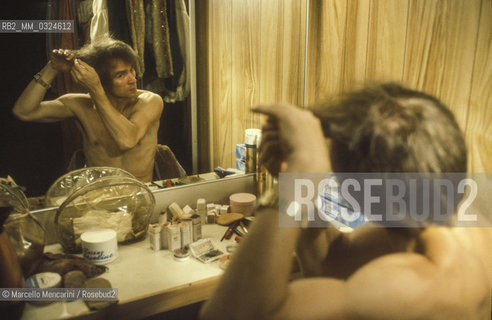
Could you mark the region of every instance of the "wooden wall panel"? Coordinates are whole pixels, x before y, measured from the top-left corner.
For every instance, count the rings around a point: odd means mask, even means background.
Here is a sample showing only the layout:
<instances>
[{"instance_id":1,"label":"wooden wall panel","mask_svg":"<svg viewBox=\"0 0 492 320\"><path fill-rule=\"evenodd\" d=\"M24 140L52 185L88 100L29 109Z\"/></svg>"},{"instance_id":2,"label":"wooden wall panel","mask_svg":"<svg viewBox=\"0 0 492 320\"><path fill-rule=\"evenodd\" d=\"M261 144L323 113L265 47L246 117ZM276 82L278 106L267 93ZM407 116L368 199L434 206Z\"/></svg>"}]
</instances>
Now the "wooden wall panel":
<instances>
[{"instance_id":1,"label":"wooden wall panel","mask_svg":"<svg viewBox=\"0 0 492 320\"><path fill-rule=\"evenodd\" d=\"M282 101L282 87L283 71L282 69L284 56L283 55L283 31L282 29L284 21L283 0L261 0L261 10L260 22L261 26L260 35L259 68L260 92L259 103L270 103ZM263 116L254 113L254 127L259 128L264 120Z\"/></svg>"},{"instance_id":2,"label":"wooden wall panel","mask_svg":"<svg viewBox=\"0 0 492 320\"><path fill-rule=\"evenodd\" d=\"M233 85L232 90L232 122L221 125L231 125L231 145L224 151L231 153L233 160L235 157L234 153L236 143L244 143L244 130L256 126L251 113L249 110L250 106L258 103L260 87L259 86L259 58L258 53L260 49L261 23L258 23L260 16L260 0L241 0L232 2L232 46L232 81Z\"/></svg>"},{"instance_id":3,"label":"wooden wall panel","mask_svg":"<svg viewBox=\"0 0 492 320\"><path fill-rule=\"evenodd\" d=\"M293 0L283 0L284 12L283 25L281 34L283 38L282 67L282 82L281 86L282 94L280 102L301 105L303 104L304 69L305 37L305 22L306 14L305 1Z\"/></svg>"},{"instance_id":4,"label":"wooden wall panel","mask_svg":"<svg viewBox=\"0 0 492 320\"><path fill-rule=\"evenodd\" d=\"M360 86L366 79L368 40L370 1L348 1L347 12L345 47L343 86L343 90L347 91Z\"/></svg>"},{"instance_id":5,"label":"wooden wall panel","mask_svg":"<svg viewBox=\"0 0 492 320\"><path fill-rule=\"evenodd\" d=\"M343 84L346 30L347 10L347 0L335 0L331 1L310 1L310 17L316 22L316 26L310 30L316 38L310 37L310 51L315 51L308 63L314 63L314 68L308 68L308 84L309 92L308 105L332 95L339 93L342 89Z\"/></svg>"},{"instance_id":6,"label":"wooden wall panel","mask_svg":"<svg viewBox=\"0 0 492 320\"><path fill-rule=\"evenodd\" d=\"M212 103L209 107L211 111L211 116L212 146L211 151L213 159L213 164L232 163L231 139L232 121L232 98L231 94L232 80L232 63L233 59L232 52L232 1L213 0L211 3L212 15L210 32L212 33L212 50L213 54L211 71L212 75L210 86L211 90L211 99Z\"/></svg>"},{"instance_id":7,"label":"wooden wall panel","mask_svg":"<svg viewBox=\"0 0 492 320\"><path fill-rule=\"evenodd\" d=\"M492 18L492 0L483 0L482 3L477 46L475 57L471 88L471 93L469 105L469 112L466 124L466 134L467 146L469 150L469 167L471 172L485 172L492 173Z\"/></svg>"},{"instance_id":8,"label":"wooden wall panel","mask_svg":"<svg viewBox=\"0 0 492 320\"><path fill-rule=\"evenodd\" d=\"M412 0L410 4L410 17L408 25L408 40L405 67L404 83L415 88L423 90L441 99L454 113L462 129L465 129L466 118L469 111L468 106L478 30L481 0L455 0L451 1L427 0Z\"/></svg>"},{"instance_id":9,"label":"wooden wall panel","mask_svg":"<svg viewBox=\"0 0 492 320\"><path fill-rule=\"evenodd\" d=\"M383 0L372 0L370 7L367 60L366 80L373 81L401 81L403 74L403 64L405 52L405 41L407 32L408 0L393 0L389 1Z\"/></svg>"},{"instance_id":10,"label":"wooden wall panel","mask_svg":"<svg viewBox=\"0 0 492 320\"><path fill-rule=\"evenodd\" d=\"M252 127L261 128L262 118L258 115L253 115L250 111L250 106L259 103L283 102L297 104L302 102L304 72L305 12L305 0L200 0L199 8L205 10L196 14L208 17L208 23L203 22L204 18L198 18L198 25L206 29L197 29L198 37L208 37L208 45L203 44L198 47L208 55L207 66L198 65L198 79L205 79L204 73L209 74L208 81L199 84L199 109L209 109L209 124L201 127L202 137L209 137L209 152L211 156L207 157L206 150L201 149L201 159L212 159L208 162L200 160L202 171L209 171L216 166L235 167L235 144L244 142L244 129ZM204 53L199 51L197 57Z\"/></svg>"},{"instance_id":11,"label":"wooden wall panel","mask_svg":"<svg viewBox=\"0 0 492 320\"><path fill-rule=\"evenodd\" d=\"M470 152L470 167L475 171L492 170L491 132L492 118L490 109L491 99L491 0L309 0L306 101L308 105L318 102L324 97L337 94L368 82L381 81L399 81L408 86L425 91L438 97L452 109L465 132ZM201 94L202 107L210 110L209 132L204 133L210 135L211 166L234 166L234 146L243 140L244 128L261 126L260 117L249 114L249 106L257 103L284 102L302 105L304 46L305 35L303 15L306 11L305 0L199 0L209 3L203 6L209 19L206 30L198 30L198 36L204 34L209 41L207 51L209 55L207 68L198 65L199 71L208 73L208 83L198 85L209 95Z\"/></svg>"}]
</instances>

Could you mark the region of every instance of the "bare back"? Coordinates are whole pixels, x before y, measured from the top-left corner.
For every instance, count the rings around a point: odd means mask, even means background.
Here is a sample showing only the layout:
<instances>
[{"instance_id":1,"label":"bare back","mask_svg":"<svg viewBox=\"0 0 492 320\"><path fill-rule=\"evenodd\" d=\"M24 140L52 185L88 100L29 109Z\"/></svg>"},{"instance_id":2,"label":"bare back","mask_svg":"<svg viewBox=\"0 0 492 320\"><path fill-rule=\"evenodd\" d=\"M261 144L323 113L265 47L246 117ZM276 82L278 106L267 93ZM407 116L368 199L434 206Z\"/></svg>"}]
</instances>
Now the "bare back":
<instances>
[{"instance_id":1,"label":"bare back","mask_svg":"<svg viewBox=\"0 0 492 320\"><path fill-rule=\"evenodd\" d=\"M138 180L147 182L152 180L154 161L157 143L157 134L159 126L159 118L155 119L149 123L145 133L135 146L127 150L122 150L111 136L108 131L96 109L93 101L88 94L78 94L76 95L68 95L60 99L65 105L71 109L77 120L77 124L81 132L83 139L83 149L88 166L108 166L121 168L133 174ZM121 113L126 119L131 119L137 112L144 113L146 108L151 108L154 106L149 106L149 96L155 94L145 91L139 91L139 96L135 104L124 109Z\"/></svg>"},{"instance_id":2,"label":"bare back","mask_svg":"<svg viewBox=\"0 0 492 320\"><path fill-rule=\"evenodd\" d=\"M338 306L345 305L343 314L339 318L378 319L412 319L416 318L435 319L489 319L491 304L490 290L492 282L492 251L487 247L492 241L492 229L453 228L428 228L413 242L401 241L395 230L371 227L356 230L344 240L334 242L322 264L326 267L319 274L307 279L307 283L324 279L339 279L343 281L337 294L349 301L341 302ZM318 305L314 299L311 308L316 309L322 314L333 314L333 306L326 302L324 308L321 300ZM309 290L315 290L312 283ZM320 295L323 289L320 285Z\"/></svg>"}]
</instances>

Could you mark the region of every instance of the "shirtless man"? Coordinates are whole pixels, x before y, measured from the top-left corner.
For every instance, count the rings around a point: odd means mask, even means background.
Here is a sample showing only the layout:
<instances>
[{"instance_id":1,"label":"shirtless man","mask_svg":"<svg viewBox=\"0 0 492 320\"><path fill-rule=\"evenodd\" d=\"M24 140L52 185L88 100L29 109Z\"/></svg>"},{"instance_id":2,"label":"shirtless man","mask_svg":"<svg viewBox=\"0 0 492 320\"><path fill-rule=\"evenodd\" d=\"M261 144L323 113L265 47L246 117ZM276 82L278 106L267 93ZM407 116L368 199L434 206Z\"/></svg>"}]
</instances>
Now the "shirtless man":
<instances>
[{"instance_id":1,"label":"shirtless man","mask_svg":"<svg viewBox=\"0 0 492 320\"><path fill-rule=\"evenodd\" d=\"M32 80L15 103L13 113L23 121L52 122L74 117L83 137L83 149L87 166L107 166L121 168L131 173L140 181L147 182L152 180L160 117L163 110L163 102L161 97L151 92L137 89L135 70L136 55L128 44L108 38L104 38L77 51L63 50L53 50L50 61ZM68 93L54 100L42 101L50 84L60 72L69 72L75 81L87 89L88 94Z\"/></svg>"},{"instance_id":2,"label":"shirtless man","mask_svg":"<svg viewBox=\"0 0 492 320\"><path fill-rule=\"evenodd\" d=\"M363 226L350 233L341 233L335 228L288 228L279 226L279 215L285 215L273 206L258 209L253 227L234 256L211 299L205 303L201 311L202 319L491 319L492 252L490 248L492 237L490 228L463 228L439 226L415 228L390 228ZM463 137L451 113L436 98L395 85L383 85L378 87L350 94L339 102L326 108L316 117L310 112L292 106L264 105L252 109L268 116L259 150L264 163L273 172L329 172L331 167L335 172L466 172L466 152ZM304 279L290 282L292 254L296 248ZM329 150L323 135L323 129L332 142ZM269 199L260 199L260 203L269 203Z\"/></svg>"}]
</instances>

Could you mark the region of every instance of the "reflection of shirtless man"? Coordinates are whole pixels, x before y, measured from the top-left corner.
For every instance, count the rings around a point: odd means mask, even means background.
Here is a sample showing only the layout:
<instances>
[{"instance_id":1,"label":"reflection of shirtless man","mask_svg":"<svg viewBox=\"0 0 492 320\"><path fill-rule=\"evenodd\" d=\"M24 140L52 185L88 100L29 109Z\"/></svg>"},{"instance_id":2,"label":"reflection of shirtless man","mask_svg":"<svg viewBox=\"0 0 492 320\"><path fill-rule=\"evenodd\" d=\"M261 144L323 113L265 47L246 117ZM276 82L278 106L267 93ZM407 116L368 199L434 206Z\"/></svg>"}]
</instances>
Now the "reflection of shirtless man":
<instances>
[{"instance_id":1,"label":"reflection of shirtless man","mask_svg":"<svg viewBox=\"0 0 492 320\"><path fill-rule=\"evenodd\" d=\"M492 228L463 228L443 226L392 228L362 226L351 233L341 233L332 227L292 228L279 226L279 217L286 214L275 207L275 198L263 199L259 201L267 207L257 211L257 218L248 234L233 257L214 294L201 311L202 319L479 319L491 319L492 253ZM273 172L329 172L331 167L335 172L466 172L466 150L463 137L452 114L433 97L394 85L386 85L351 94L339 102L324 108L317 119L311 112L290 106L264 105L254 109L268 116L259 148L261 161ZM292 257L296 248L304 278L290 282ZM327 147L320 123L331 140L331 151Z\"/></svg>"},{"instance_id":2,"label":"reflection of shirtless man","mask_svg":"<svg viewBox=\"0 0 492 320\"><path fill-rule=\"evenodd\" d=\"M152 180L159 122L163 107L162 98L154 93L137 89L134 65L136 57L132 49L123 42L110 39L103 39L76 52L61 49L53 51L50 61L34 78L26 88L16 102L13 111L16 116L25 121L50 122L58 121L68 118L75 118L83 138L83 149L87 166L106 166L123 168L145 183ZM42 101L47 89L59 72L70 72L74 80L88 90L89 94L66 94L54 100Z\"/></svg>"}]
</instances>

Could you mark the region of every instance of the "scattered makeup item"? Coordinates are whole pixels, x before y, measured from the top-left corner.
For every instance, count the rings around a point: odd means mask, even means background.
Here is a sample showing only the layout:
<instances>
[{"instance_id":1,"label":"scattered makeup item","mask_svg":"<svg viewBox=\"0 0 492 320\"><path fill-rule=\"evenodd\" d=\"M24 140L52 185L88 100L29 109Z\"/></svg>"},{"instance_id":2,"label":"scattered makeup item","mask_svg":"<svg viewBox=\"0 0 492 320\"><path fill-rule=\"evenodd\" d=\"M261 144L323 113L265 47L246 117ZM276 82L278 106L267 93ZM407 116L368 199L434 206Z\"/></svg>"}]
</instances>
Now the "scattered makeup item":
<instances>
[{"instance_id":1,"label":"scattered makeup item","mask_svg":"<svg viewBox=\"0 0 492 320\"><path fill-rule=\"evenodd\" d=\"M60 274L53 272L41 272L43 273L38 273L26 279L25 283L27 288L59 288L62 283L62 278Z\"/></svg>"},{"instance_id":2,"label":"scattered makeup item","mask_svg":"<svg viewBox=\"0 0 492 320\"><path fill-rule=\"evenodd\" d=\"M117 232L111 229L95 229L97 230L92 230L82 233L80 237L82 245L83 257L94 264L107 264L113 261L118 257Z\"/></svg>"},{"instance_id":3,"label":"scattered makeup item","mask_svg":"<svg viewBox=\"0 0 492 320\"><path fill-rule=\"evenodd\" d=\"M170 225L169 221L161 224L160 241L161 239L161 249L167 249L169 248L168 239L168 225Z\"/></svg>"},{"instance_id":4,"label":"scattered makeup item","mask_svg":"<svg viewBox=\"0 0 492 320\"><path fill-rule=\"evenodd\" d=\"M181 207L175 202L173 202L168 206L168 210L169 210L173 218L182 218L184 215L184 213Z\"/></svg>"},{"instance_id":5,"label":"scattered makeup item","mask_svg":"<svg viewBox=\"0 0 492 320\"><path fill-rule=\"evenodd\" d=\"M236 222L231 223L226 231L220 241L223 241L224 239L229 240L232 236L232 235L239 224L239 221L234 221Z\"/></svg>"},{"instance_id":6,"label":"scattered makeup item","mask_svg":"<svg viewBox=\"0 0 492 320\"><path fill-rule=\"evenodd\" d=\"M220 215L224 215L228 213L229 211L229 205L221 205L220 208Z\"/></svg>"},{"instance_id":7,"label":"scattered makeup item","mask_svg":"<svg viewBox=\"0 0 492 320\"><path fill-rule=\"evenodd\" d=\"M63 276L63 286L66 288L82 288L87 278L84 273L78 270L74 270L67 273Z\"/></svg>"},{"instance_id":8,"label":"scattered makeup item","mask_svg":"<svg viewBox=\"0 0 492 320\"><path fill-rule=\"evenodd\" d=\"M216 260L225 254L221 250L217 249L212 240L208 238L206 238L190 244L190 248L191 252L195 258L204 263L208 263Z\"/></svg>"},{"instance_id":9,"label":"scattered makeup item","mask_svg":"<svg viewBox=\"0 0 492 320\"><path fill-rule=\"evenodd\" d=\"M42 273L38 273L26 279L25 284L26 288L57 288L61 287L62 282L62 278L60 274L53 272L44 272ZM36 305L43 305L51 303L53 301L42 301L34 300L29 302Z\"/></svg>"},{"instance_id":10,"label":"scattered makeup item","mask_svg":"<svg viewBox=\"0 0 492 320\"><path fill-rule=\"evenodd\" d=\"M244 223L242 222L244 221L240 221L240 226L244 233L247 234L248 232L248 231Z\"/></svg>"},{"instance_id":11,"label":"scattered makeup item","mask_svg":"<svg viewBox=\"0 0 492 320\"><path fill-rule=\"evenodd\" d=\"M236 229L238 228L236 228L233 230L236 235L242 237L244 236L241 232Z\"/></svg>"},{"instance_id":12,"label":"scattered makeup item","mask_svg":"<svg viewBox=\"0 0 492 320\"><path fill-rule=\"evenodd\" d=\"M195 214L195 210L194 210L188 205L187 205L181 209L183 210L185 216L190 217L194 215Z\"/></svg>"},{"instance_id":13,"label":"scattered makeup item","mask_svg":"<svg viewBox=\"0 0 492 320\"><path fill-rule=\"evenodd\" d=\"M217 216L216 223L223 226L227 226L234 222L241 220L244 216L243 214L239 213L227 213L229 214L222 215L218 217Z\"/></svg>"},{"instance_id":14,"label":"scattered makeup item","mask_svg":"<svg viewBox=\"0 0 492 320\"><path fill-rule=\"evenodd\" d=\"M180 226L177 224L170 224L166 226L168 249L171 251L181 248L181 237Z\"/></svg>"},{"instance_id":15,"label":"scattered makeup item","mask_svg":"<svg viewBox=\"0 0 492 320\"><path fill-rule=\"evenodd\" d=\"M159 224L149 224L148 232L151 250L157 251L161 249L161 238L160 240L161 225Z\"/></svg>"},{"instance_id":16,"label":"scattered makeup item","mask_svg":"<svg viewBox=\"0 0 492 320\"><path fill-rule=\"evenodd\" d=\"M173 251L174 259L177 261L185 261L189 259L190 255L190 250L189 250L186 248L180 248Z\"/></svg>"},{"instance_id":17,"label":"scattered makeup item","mask_svg":"<svg viewBox=\"0 0 492 320\"><path fill-rule=\"evenodd\" d=\"M179 224L180 228L181 236L181 247L183 248L188 245L193 241L193 229L192 220L190 219L188 220L184 220Z\"/></svg>"},{"instance_id":18,"label":"scattered makeup item","mask_svg":"<svg viewBox=\"0 0 492 320\"><path fill-rule=\"evenodd\" d=\"M206 200L202 198L201 198L197 200L196 211L196 212L201 218L202 225L206 224L207 222L207 213L206 204Z\"/></svg>"},{"instance_id":19,"label":"scattered makeup item","mask_svg":"<svg viewBox=\"0 0 492 320\"><path fill-rule=\"evenodd\" d=\"M230 211L244 214L245 217L250 216L253 214L256 201L256 195L249 193L236 193L229 196L230 206Z\"/></svg>"},{"instance_id":20,"label":"scattered makeup item","mask_svg":"<svg viewBox=\"0 0 492 320\"><path fill-rule=\"evenodd\" d=\"M112 288L110 281L104 278L93 278L86 281L84 285L85 288L108 288L106 289ZM88 300L84 300L87 306L92 310L97 310L105 308L111 305L119 303L118 302L118 300L114 299L116 300L94 301Z\"/></svg>"},{"instance_id":21,"label":"scattered makeup item","mask_svg":"<svg viewBox=\"0 0 492 320\"><path fill-rule=\"evenodd\" d=\"M160 213L159 216L158 220L159 224L163 224L167 222L168 221L167 217L167 213L168 212L164 211Z\"/></svg>"},{"instance_id":22,"label":"scattered makeup item","mask_svg":"<svg viewBox=\"0 0 492 320\"><path fill-rule=\"evenodd\" d=\"M193 242L200 240L202 237L202 227L201 218L199 215L195 214L192 217L192 223L193 231L192 229L193 238Z\"/></svg>"}]
</instances>

